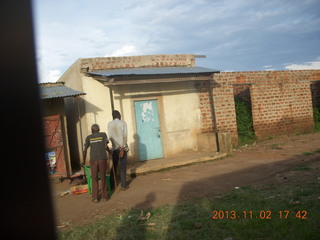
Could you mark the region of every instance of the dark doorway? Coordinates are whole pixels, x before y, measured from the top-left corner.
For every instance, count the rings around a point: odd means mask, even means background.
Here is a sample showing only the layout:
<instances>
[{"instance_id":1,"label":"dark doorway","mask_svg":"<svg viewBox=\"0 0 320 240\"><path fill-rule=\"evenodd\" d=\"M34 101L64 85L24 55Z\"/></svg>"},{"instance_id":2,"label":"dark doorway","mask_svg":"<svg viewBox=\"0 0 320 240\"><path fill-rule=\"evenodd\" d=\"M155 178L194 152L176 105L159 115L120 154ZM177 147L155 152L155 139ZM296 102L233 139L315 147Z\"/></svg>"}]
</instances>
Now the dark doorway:
<instances>
[{"instance_id":1,"label":"dark doorway","mask_svg":"<svg viewBox=\"0 0 320 240\"><path fill-rule=\"evenodd\" d=\"M236 112L236 120L237 124L238 136L239 145L243 145L253 143L255 139L255 135L253 125L252 110L250 90L250 85L246 84L244 85L240 84L242 85L234 85L234 96Z\"/></svg>"}]
</instances>

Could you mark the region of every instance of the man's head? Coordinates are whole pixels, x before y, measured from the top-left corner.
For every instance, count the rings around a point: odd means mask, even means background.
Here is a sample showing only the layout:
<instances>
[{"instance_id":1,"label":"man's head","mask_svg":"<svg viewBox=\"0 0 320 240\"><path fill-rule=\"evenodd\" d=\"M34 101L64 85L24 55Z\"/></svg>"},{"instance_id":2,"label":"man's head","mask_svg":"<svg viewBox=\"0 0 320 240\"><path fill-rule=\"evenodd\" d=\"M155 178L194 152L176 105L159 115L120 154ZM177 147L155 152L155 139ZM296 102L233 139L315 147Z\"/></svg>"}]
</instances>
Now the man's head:
<instances>
[{"instance_id":1,"label":"man's head","mask_svg":"<svg viewBox=\"0 0 320 240\"><path fill-rule=\"evenodd\" d=\"M115 110L112 112L113 119L119 118L117 119L121 120L121 115L119 111Z\"/></svg>"},{"instance_id":2,"label":"man's head","mask_svg":"<svg viewBox=\"0 0 320 240\"><path fill-rule=\"evenodd\" d=\"M98 124L93 124L91 127L92 134L93 133L98 133L100 130L100 128Z\"/></svg>"}]
</instances>

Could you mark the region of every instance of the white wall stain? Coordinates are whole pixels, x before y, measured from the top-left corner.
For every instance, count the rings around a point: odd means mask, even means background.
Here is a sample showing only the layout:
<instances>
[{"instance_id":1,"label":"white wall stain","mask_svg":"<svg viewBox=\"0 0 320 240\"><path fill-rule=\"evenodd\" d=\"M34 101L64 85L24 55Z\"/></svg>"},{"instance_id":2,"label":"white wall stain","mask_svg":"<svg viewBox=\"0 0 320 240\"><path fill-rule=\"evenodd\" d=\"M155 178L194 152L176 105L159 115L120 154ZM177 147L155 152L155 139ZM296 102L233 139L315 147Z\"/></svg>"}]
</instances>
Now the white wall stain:
<instances>
[{"instance_id":1,"label":"white wall stain","mask_svg":"<svg viewBox=\"0 0 320 240\"><path fill-rule=\"evenodd\" d=\"M145 103L141 103L142 109L142 121L145 122L155 121L153 108L152 106L152 102L147 102Z\"/></svg>"}]
</instances>

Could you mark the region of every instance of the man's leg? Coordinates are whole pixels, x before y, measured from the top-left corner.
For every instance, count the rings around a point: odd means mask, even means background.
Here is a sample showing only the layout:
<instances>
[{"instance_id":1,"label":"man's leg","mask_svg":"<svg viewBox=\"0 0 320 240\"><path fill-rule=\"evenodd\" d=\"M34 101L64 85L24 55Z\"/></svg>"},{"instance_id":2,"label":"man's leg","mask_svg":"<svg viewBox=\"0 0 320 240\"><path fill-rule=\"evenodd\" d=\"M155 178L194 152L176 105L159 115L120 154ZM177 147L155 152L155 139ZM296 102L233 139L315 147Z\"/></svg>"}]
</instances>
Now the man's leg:
<instances>
[{"instance_id":1,"label":"man's leg","mask_svg":"<svg viewBox=\"0 0 320 240\"><path fill-rule=\"evenodd\" d=\"M98 161L90 161L91 172L92 182L92 198L94 199L98 199L99 184L98 181L98 172L99 166Z\"/></svg>"},{"instance_id":2,"label":"man's leg","mask_svg":"<svg viewBox=\"0 0 320 240\"><path fill-rule=\"evenodd\" d=\"M99 164L99 168L101 184L101 195L102 199L105 199L107 196L107 191L106 176L107 160L98 160Z\"/></svg>"},{"instance_id":3,"label":"man's leg","mask_svg":"<svg viewBox=\"0 0 320 240\"><path fill-rule=\"evenodd\" d=\"M116 182L114 182L114 179L118 178L117 177L117 169L119 160L118 158L118 154L119 154L117 150L114 150L112 155L112 159L114 171L113 173L112 169L110 169L111 171L111 177L114 187L115 190L117 186L116 187Z\"/></svg>"},{"instance_id":4,"label":"man's leg","mask_svg":"<svg viewBox=\"0 0 320 240\"><path fill-rule=\"evenodd\" d=\"M119 150L117 149L113 151L112 159L113 159L114 168L116 175L117 173L117 169L119 161Z\"/></svg>"},{"instance_id":5,"label":"man's leg","mask_svg":"<svg viewBox=\"0 0 320 240\"><path fill-rule=\"evenodd\" d=\"M126 188L127 187L126 180L127 164L127 152L125 152L123 158L120 159L120 163L121 177L121 186L122 188Z\"/></svg>"}]
</instances>

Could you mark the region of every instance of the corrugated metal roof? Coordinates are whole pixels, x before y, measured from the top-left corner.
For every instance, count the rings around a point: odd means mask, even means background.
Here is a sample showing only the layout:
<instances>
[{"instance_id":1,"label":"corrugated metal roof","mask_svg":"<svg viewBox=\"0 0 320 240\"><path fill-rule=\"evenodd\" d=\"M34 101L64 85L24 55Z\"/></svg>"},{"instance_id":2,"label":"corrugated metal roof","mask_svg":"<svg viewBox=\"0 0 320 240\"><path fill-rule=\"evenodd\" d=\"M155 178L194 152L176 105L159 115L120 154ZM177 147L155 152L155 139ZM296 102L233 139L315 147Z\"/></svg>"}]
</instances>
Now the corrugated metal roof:
<instances>
[{"instance_id":1,"label":"corrugated metal roof","mask_svg":"<svg viewBox=\"0 0 320 240\"><path fill-rule=\"evenodd\" d=\"M201 67L156 67L152 68L130 68L116 69L94 70L90 72L87 73L91 75L101 76L105 76L110 77L110 76L141 75L160 75L181 74L185 74L206 73L210 73L221 72L218 70Z\"/></svg>"},{"instance_id":2,"label":"corrugated metal roof","mask_svg":"<svg viewBox=\"0 0 320 240\"><path fill-rule=\"evenodd\" d=\"M57 83L44 83L40 84L40 95L41 99L63 98L68 97L73 97L81 95L85 95L85 93L78 91L72 89L64 85L64 82L59 82Z\"/></svg>"}]
</instances>

